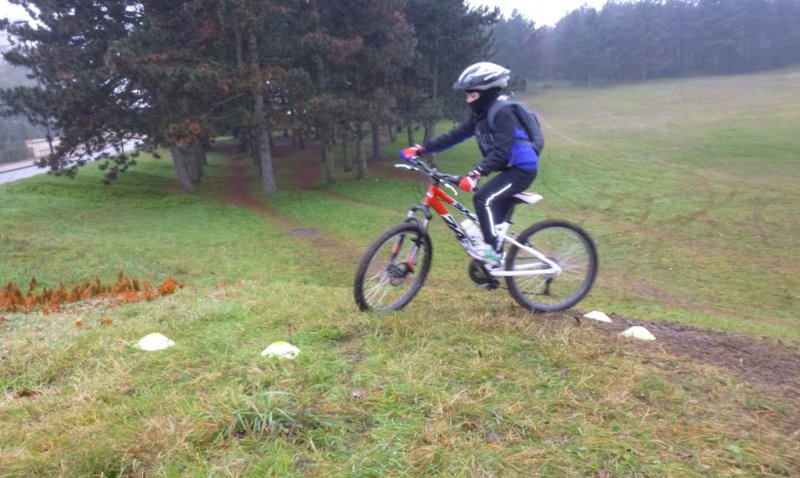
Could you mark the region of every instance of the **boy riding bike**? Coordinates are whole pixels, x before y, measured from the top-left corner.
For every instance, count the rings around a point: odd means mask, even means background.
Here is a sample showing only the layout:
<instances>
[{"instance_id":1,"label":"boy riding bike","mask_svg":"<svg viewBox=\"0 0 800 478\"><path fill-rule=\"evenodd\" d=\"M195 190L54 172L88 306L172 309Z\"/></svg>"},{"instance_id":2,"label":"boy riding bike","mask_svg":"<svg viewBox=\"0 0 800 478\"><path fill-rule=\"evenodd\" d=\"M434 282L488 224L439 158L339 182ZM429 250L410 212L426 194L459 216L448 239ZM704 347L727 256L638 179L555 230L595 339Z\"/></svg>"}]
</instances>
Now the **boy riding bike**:
<instances>
[{"instance_id":1,"label":"boy riding bike","mask_svg":"<svg viewBox=\"0 0 800 478\"><path fill-rule=\"evenodd\" d=\"M503 222L514 203L514 195L528 189L536 177L538 169L538 154L529 136L512 108L504 107L496 111L496 115L491 122L488 114L500 96L501 90L507 86L510 78L510 70L490 62L480 62L466 68L452 87L465 93L465 99L471 110L469 116L449 132L424 143L403 149L399 155L406 161L418 155L443 151L464 141L472 136L476 137L483 160L460 181L459 187L468 192L473 192L480 177L496 172L500 172L482 186L474 195L473 200L485 244L481 248L484 260L489 264L498 265L503 261L502 241L498 240L495 226Z\"/></svg>"},{"instance_id":2,"label":"boy riding bike","mask_svg":"<svg viewBox=\"0 0 800 478\"><path fill-rule=\"evenodd\" d=\"M543 199L541 195L525 191L534 181L544 141L537 117L519 103L512 102L500 96L500 90L508 85L510 71L496 64L483 62L472 65L463 72L453 87L457 90L464 90L471 114L450 132L419 145L403 149L400 154L406 163L394 166L421 174L431 181L421 204L411 206L404 220L388 229L370 244L359 262L354 279L354 299L360 310L396 311L408 304L421 289L431 269L433 244L428 225L436 214L440 217L470 258L468 276L478 287L490 290L505 286L513 298L525 309L541 312L562 311L574 306L590 292L598 271L597 250L589 234L578 225L562 219L545 219L527 227L520 232L510 230L511 213L516 205L533 205ZM472 136L476 136L483 158L473 171L462 177L441 172L418 157L425 152L443 151ZM449 187L455 194L454 184L469 192L474 191L475 213L444 191ZM493 172L499 172L479 190L474 190L478 179ZM453 211L467 217L460 225L453 216ZM474 220L480 222L481 230L477 232Z\"/></svg>"}]
</instances>

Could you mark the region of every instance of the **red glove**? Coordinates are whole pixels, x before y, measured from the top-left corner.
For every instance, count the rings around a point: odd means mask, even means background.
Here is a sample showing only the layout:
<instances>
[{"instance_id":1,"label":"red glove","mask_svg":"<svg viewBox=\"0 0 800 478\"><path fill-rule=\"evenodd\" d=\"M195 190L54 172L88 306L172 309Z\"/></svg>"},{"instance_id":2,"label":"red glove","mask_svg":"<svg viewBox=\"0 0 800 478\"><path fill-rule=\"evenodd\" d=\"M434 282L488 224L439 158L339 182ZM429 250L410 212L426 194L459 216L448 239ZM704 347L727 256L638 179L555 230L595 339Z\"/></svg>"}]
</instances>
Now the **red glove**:
<instances>
[{"instance_id":1,"label":"red glove","mask_svg":"<svg viewBox=\"0 0 800 478\"><path fill-rule=\"evenodd\" d=\"M400 151L400 156L403 160L407 162L413 157L423 154L425 150L423 146L419 145L415 145L404 149Z\"/></svg>"},{"instance_id":2,"label":"red glove","mask_svg":"<svg viewBox=\"0 0 800 478\"><path fill-rule=\"evenodd\" d=\"M480 177L480 173L476 170L475 170L462 177L459 183L459 187L463 190L468 192L472 192L476 186Z\"/></svg>"}]
</instances>

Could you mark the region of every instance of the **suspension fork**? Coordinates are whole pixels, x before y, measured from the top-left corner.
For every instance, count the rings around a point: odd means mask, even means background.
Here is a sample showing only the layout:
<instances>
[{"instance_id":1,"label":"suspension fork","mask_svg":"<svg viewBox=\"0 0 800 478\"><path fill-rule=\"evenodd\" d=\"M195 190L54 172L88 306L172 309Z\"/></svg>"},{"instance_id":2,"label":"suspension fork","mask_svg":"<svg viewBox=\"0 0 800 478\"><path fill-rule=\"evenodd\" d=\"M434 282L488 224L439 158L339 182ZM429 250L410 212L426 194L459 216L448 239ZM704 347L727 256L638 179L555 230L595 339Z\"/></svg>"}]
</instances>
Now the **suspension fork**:
<instances>
[{"instance_id":1,"label":"suspension fork","mask_svg":"<svg viewBox=\"0 0 800 478\"><path fill-rule=\"evenodd\" d=\"M412 223L417 225L423 234L427 233L428 224L432 219L432 215L428 206L422 205L415 205L410 208L404 222ZM422 219L418 218L418 214L423 215Z\"/></svg>"},{"instance_id":2,"label":"suspension fork","mask_svg":"<svg viewBox=\"0 0 800 478\"><path fill-rule=\"evenodd\" d=\"M409 211L404 222L417 225L422 235L427 234L428 226L432 216L427 206L413 206ZM409 272L413 272L416 259L420 246L420 242L416 241L410 249L404 261ZM391 257L393 264L398 255L406 238L406 235L400 235L393 247ZM423 217L420 219L417 213L421 213Z\"/></svg>"}]
</instances>

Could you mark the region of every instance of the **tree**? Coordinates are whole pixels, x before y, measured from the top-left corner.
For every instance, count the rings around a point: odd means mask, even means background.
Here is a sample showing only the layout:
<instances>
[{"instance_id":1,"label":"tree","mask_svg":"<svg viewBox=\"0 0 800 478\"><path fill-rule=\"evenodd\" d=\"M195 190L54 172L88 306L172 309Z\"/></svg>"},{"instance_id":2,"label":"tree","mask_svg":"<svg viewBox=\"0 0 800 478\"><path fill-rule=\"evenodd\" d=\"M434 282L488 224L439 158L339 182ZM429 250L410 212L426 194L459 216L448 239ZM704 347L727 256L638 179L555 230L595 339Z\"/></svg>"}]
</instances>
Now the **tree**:
<instances>
[{"instance_id":1,"label":"tree","mask_svg":"<svg viewBox=\"0 0 800 478\"><path fill-rule=\"evenodd\" d=\"M540 44L542 40L542 32L537 30L534 23L515 10L509 19L502 19L492 27L493 49L493 61L510 69L516 74L529 79L542 78L542 62Z\"/></svg>"},{"instance_id":2,"label":"tree","mask_svg":"<svg viewBox=\"0 0 800 478\"><path fill-rule=\"evenodd\" d=\"M24 112L33 118L54 118L62 132L62 147L49 163L55 168L64 168L77 153L79 165L85 160L80 155L135 136L147 138L152 144L168 146L183 189L191 192L202 176L205 159L203 145L210 135L238 124L252 129L264 192L274 192L276 188L272 171L268 138L271 121L277 114L274 103L285 102L286 89L280 81L290 75L279 61L292 55L284 46L288 42L286 26L293 6L301 1L249 2L244 0L163 2L148 0L131 3L79 0L68 2L21 1L44 26L40 27L22 26L15 32L28 49L17 48L6 55L10 62L31 67L44 88L21 88L3 93L12 110ZM128 167L130 158L122 156L110 167L109 178Z\"/></svg>"},{"instance_id":3,"label":"tree","mask_svg":"<svg viewBox=\"0 0 800 478\"><path fill-rule=\"evenodd\" d=\"M180 182L184 190L191 191L201 179L205 162L203 140L215 131L214 124L206 118L213 105L224 101L229 92L227 72L217 60L220 27L214 9L206 1L168 2L146 0L138 4L144 20L127 37L115 43L109 54L109 60L113 73L126 78L137 96L138 104L135 112L141 118L140 133L144 134L154 143L168 147Z\"/></svg>"},{"instance_id":4,"label":"tree","mask_svg":"<svg viewBox=\"0 0 800 478\"><path fill-rule=\"evenodd\" d=\"M557 58L555 68L557 76L579 82L591 84L599 79L614 81L646 80L659 77L709 73L720 74L745 72L800 63L800 50L796 46L800 40L800 0L641 0L636 2L608 2L600 12L584 7L572 12L562 19L544 42L549 51L548 55Z\"/></svg>"},{"instance_id":5,"label":"tree","mask_svg":"<svg viewBox=\"0 0 800 478\"><path fill-rule=\"evenodd\" d=\"M9 63L29 69L37 85L17 87L0 91L0 99L6 106L7 112L23 114L33 123L55 128L60 131L61 142L55 153L42 162L55 170L73 174L76 166L85 163L90 155L111 145L119 146L137 133L136 118L123 113L136 108L136 98L127 79L111 72L106 61L106 54L113 43L125 37L140 21L139 11L130 4L122 2L100 2L89 0L73 0L58 2L15 0L11 2L26 7L37 25L22 23L6 26L16 46L3 55ZM118 161L119 169L126 169L129 157L123 155ZM113 168L108 173L108 178L113 178L117 171Z\"/></svg>"},{"instance_id":6,"label":"tree","mask_svg":"<svg viewBox=\"0 0 800 478\"><path fill-rule=\"evenodd\" d=\"M303 41L303 64L312 79L312 93L305 108L319 136L322 146L326 183L332 183L336 181L333 163L333 136L336 128L343 128L355 137L358 175L363 178L367 175L366 157L363 153L364 123L373 124L373 131L377 131L377 125L388 121L396 104L392 80L402 68L410 62L413 45L412 31L402 11L405 2L398 0L349 0L340 2L317 1L307 2L315 14L308 17L316 19ZM379 147L380 141L373 133L373 148ZM360 14L352 15L356 10Z\"/></svg>"},{"instance_id":7,"label":"tree","mask_svg":"<svg viewBox=\"0 0 800 478\"><path fill-rule=\"evenodd\" d=\"M277 185L274 177L270 130L276 126L286 127L290 122L288 112L292 110L292 96L299 97L301 92L309 86L306 76L295 69L291 62L292 55L291 42L299 38L298 23L303 22L299 16L303 11L299 1L252 2L238 0L232 2L236 9L226 17L227 27L232 30L236 45L246 36L245 54L248 58L246 71L248 80L244 84L243 92L252 98L252 114L249 121L243 122L250 130L254 145L255 158L259 168L262 190L266 195L277 192Z\"/></svg>"},{"instance_id":8,"label":"tree","mask_svg":"<svg viewBox=\"0 0 800 478\"><path fill-rule=\"evenodd\" d=\"M436 123L447 117L456 117L463 107L463 99L451 94L450 86L467 65L486 59L490 56L491 42L491 31L486 28L498 21L500 10L483 7L470 9L463 0L408 0L406 14L415 29L417 43L412 73L404 76L406 86L421 92L422 103L416 106L416 117L423 121L426 140L434 135Z\"/></svg>"},{"instance_id":9,"label":"tree","mask_svg":"<svg viewBox=\"0 0 800 478\"><path fill-rule=\"evenodd\" d=\"M372 157L381 156L381 142L380 127L395 122L398 97L397 91L402 81L398 74L411 63L414 45L413 29L407 21L403 9L406 2L395 0L366 1L360 0L354 5L352 1L347 4L349 8L354 8L362 14L353 18L350 33L363 40L363 46L344 63L345 88L340 94L351 103L356 105L354 120L357 124L369 123L372 131ZM359 177L366 177L366 165L359 159ZM363 132L357 125L356 130L357 141L363 138Z\"/></svg>"},{"instance_id":10,"label":"tree","mask_svg":"<svg viewBox=\"0 0 800 478\"><path fill-rule=\"evenodd\" d=\"M591 85L598 78L603 76L602 40L600 34L600 24L598 14L594 8L584 7L574 11L558 22L555 29L558 67L564 77L579 82Z\"/></svg>"}]
</instances>

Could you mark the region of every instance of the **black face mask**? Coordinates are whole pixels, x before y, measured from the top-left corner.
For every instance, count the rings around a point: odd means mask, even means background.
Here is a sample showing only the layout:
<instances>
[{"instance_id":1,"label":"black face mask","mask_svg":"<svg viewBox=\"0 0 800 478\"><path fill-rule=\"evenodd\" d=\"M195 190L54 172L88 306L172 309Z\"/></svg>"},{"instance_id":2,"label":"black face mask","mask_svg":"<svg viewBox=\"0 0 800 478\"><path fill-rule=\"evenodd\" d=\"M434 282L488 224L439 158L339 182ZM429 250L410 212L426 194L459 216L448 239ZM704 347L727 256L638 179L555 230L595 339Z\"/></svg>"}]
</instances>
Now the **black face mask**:
<instances>
[{"instance_id":1,"label":"black face mask","mask_svg":"<svg viewBox=\"0 0 800 478\"><path fill-rule=\"evenodd\" d=\"M500 95L501 89L499 88L493 88L488 90L479 92L480 93L480 97L469 105L473 112L478 116L485 114L488 110L490 104Z\"/></svg>"}]
</instances>

